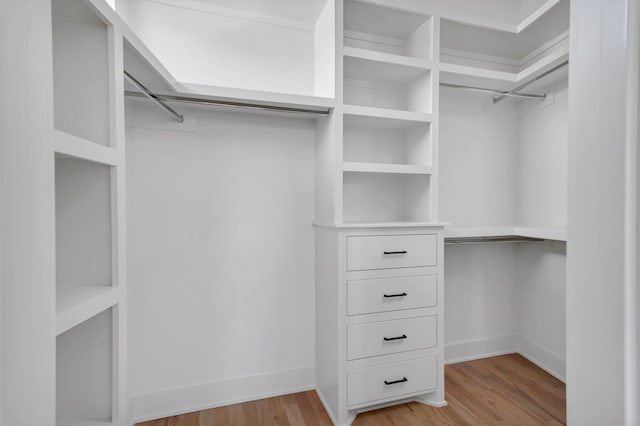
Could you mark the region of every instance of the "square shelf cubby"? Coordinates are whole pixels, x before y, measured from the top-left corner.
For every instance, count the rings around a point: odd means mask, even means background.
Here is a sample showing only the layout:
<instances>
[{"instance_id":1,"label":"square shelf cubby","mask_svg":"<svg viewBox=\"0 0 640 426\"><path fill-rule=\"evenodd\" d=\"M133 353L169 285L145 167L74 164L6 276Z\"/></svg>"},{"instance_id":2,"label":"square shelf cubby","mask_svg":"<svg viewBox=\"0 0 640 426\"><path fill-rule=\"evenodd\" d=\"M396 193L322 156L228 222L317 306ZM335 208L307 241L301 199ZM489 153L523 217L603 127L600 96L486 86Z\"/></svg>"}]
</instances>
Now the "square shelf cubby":
<instances>
[{"instance_id":1,"label":"square shelf cubby","mask_svg":"<svg viewBox=\"0 0 640 426\"><path fill-rule=\"evenodd\" d=\"M354 0L344 0L344 46L431 61L432 57L432 27L433 17L415 12L397 8L382 6L364 1Z\"/></svg>"},{"instance_id":2,"label":"square shelf cubby","mask_svg":"<svg viewBox=\"0 0 640 426\"><path fill-rule=\"evenodd\" d=\"M112 167L110 166L58 154L55 160L56 251L56 306L58 312L74 306L112 288L113 275L112 248Z\"/></svg>"},{"instance_id":3,"label":"square shelf cubby","mask_svg":"<svg viewBox=\"0 0 640 426\"><path fill-rule=\"evenodd\" d=\"M343 172L343 219L345 223L378 222L428 222L430 218L430 175L424 174Z\"/></svg>"},{"instance_id":4,"label":"square shelf cubby","mask_svg":"<svg viewBox=\"0 0 640 426\"><path fill-rule=\"evenodd\" d=\"M113 307L83 322L71 329L57 336L56 341L56 425L111 425L113 417L113 347Z\"/></svg>"},{"instance_id":5,"label":"square shelf cubby","mask_svg":"<svg viewBox=\"0 0 640 426\"><path fill-rule=\"evenodd\" d=\"M371 121L357 116L346 115L344 119L343 158L345 162L359 162L425 166L433 165L432 152L432 139L430 123L414 123L410 124L404 123L389 123L379 120L377 124L372 125Z\"/></svg>"},{"instance_id":6,"label":"square shelf cubby","mask_svg":"<svg viewBox=\"0 0 640 426\"><path fill-rule=\"evenodd\" d=\"M54 124L56 129L95 143L110 146L112 131L112 71L110 52L113 48L110 42L110 26L105 23L94 10L81 0L52 0L53 58L54 94Z\"/></svg>"}]
</instances>

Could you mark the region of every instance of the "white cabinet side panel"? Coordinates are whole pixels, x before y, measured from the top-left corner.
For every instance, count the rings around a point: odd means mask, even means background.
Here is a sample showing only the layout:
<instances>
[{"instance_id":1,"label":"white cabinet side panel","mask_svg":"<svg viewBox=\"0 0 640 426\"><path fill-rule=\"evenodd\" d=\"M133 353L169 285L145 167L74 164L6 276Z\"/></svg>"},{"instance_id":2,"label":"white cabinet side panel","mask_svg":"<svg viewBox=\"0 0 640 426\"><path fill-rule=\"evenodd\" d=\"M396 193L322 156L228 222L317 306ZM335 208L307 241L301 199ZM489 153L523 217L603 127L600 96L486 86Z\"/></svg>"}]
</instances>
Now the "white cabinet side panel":
<instances>
[{"instance_id":1,"label":"white cabinet side panel","mask_svg":"<svg viewBox=\"0 0 640 426\"><path fill-rule=\"evenodd\" d=\"M569 149L567 291L567 418L568 424L625 424L624 389L624 247L625 233L624 222L625 152L626 54L627 0L585 0L571 3L571 52L569 114Z\"/></svg>"},{"instance_id":2,"label":"white cabinet side panel","mask_svg":"<svg viewBox=\"0 0 640 426\"><path fill-rule=\"evenodd\" d=\"M4 425L52 425L55 421L55 252L53 180L53 104L51 12L51 2L47 0L0 1L0 68L2 97L0 105L0 192L2 200L0 215L0 252L2 256L0 321L2 345L0 392L2 412L0 423Z\"/></svg>"}]
</instances>

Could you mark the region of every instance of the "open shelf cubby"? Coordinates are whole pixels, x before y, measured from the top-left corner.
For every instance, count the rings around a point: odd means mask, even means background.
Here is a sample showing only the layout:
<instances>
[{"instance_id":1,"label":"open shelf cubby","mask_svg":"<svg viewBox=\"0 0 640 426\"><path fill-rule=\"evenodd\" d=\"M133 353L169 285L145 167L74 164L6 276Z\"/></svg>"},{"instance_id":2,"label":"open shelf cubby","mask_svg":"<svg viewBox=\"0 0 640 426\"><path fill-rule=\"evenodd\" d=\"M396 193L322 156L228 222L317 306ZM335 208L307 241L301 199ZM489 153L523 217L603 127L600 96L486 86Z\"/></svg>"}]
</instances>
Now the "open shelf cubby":
<instances>
[{"instance_id":1,"label":"open shelf cubby","mask_svg":"<svg viewBox=\"0 0 640 426\"><path fill-rule=\"evenodd\" d=\"M110 49L110 28L83 0L52 0L53 54L54 88L54 123L56 129L102 145L111 145L112 87Z\"/></svg>"},{"instance_id":2,"label":"open shelf cubby","mask_svg":"<svg viewBox=\"0 0 640 426\"><path fill-rule=\"evenodd\" d=\"M432 27L432 17L414 12L390 7L386 7L367 2L354 0L345 0L344 7L344 46L427 60L432 60L432 39L431 35Z\"/></svg>"},{"instance_id":3,"label":"open shelf cubby","mask_svg":"<svg viewBox=\"0 0 640 426\"><path fill-rule=\"evenodd\" d=\"M110 166L57 154L55 161L56 240L56 307L58 312L72 307L110 289L112 285L112 179Z\"/></svg>"},{"instance_id":4,"label":"open shelf cubby","mask_svg":"<svg viewBox=\"0 0 640 426\"><path fill-rule=\"evenodd\" d=\"M426 166L432 166L432 146L431 127L429 123L422 123L409 126L371 126L367 120L363 120L356 116L345 115L344 120L343 158L345 162L361 162L399 164Z\"/></svg>"},{"instance_id":5,"label":"open shelf cubby","mask_svg":"<svg viewBox=\"0 0 640 426\"><path fill-rule=\"evenodd\" d=\"M343 219L345 223L352 222L428 222L430 218L430 174L394 174L350 172L344 171L343 176Z\"/></svg>"},{"instance_id":6,"label":"open shelf cubby","mask_svg":"<svg viewBox=\"0 0 640 426\"><path fill-rule=\"evenodd\" d=\"M113 407L112 400L113 380L112 376L113 364L113 309L108 309L71 329L57 336L56 341L56 422L57 426L68 425L95 425L99 424L110 425L113 417Z\"/></svg>"},{"instance_id":7,"label":"open shelf cubby","mask_svg":"<svg viewBox=\"0 0 640 426\"><path fill-rule=\"evenodd\" d=\"M356 49L345 49L344 64L344 103L349 104L380 108L427 113L431 113L432 97L432 76L430 68L423 66L417 66L383 60L373 59L371 55L360 55Z\"/></svg>"}]
</instances>

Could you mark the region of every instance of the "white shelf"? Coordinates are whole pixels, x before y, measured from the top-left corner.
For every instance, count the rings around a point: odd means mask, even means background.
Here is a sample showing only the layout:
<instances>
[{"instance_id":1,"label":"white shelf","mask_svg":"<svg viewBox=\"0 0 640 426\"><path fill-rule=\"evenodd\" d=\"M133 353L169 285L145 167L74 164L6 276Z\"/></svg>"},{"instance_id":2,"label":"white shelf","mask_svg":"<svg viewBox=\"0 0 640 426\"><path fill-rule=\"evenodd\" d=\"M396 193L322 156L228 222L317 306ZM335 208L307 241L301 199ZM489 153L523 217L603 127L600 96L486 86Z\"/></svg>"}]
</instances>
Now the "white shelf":
<instances>
[{"instance_id":1,"label":"white shelf","mask_svg":"<svg viewBox=\"0 0 640 426\"><path fill-rule=\"evenodd\" d=\"M338 224L314 223L314 226L328 228L342 229L347 228L408 228L423 227L442 228L446 226L446 223L432 222L421 222L401 221L379 222L366 222L346 222Z\"/></svg>"},{"instance_id":2,"label":"white shelf","mask_svg":"<svg viewBox=\"0 0 640 426\"><path fill-rule=\"evenodd\" d=\"M440 82L445 83L501 90L510 90L521 84L532 80L543 73L567 60L569 55L569 47L568 40L565 39L557 48L547 54L540 57L536 60L530 62L518 72L509 72L494 70L477 66L462 65L444 62L440 62Z\"/></svg>"},{"instance_id":3,"label":"white shelf","mask_svg":"<svg viewBox=\"0 0 640 426\"><path fill-rule=\"evenodd\" d=\"M514 233L519 236L534 238L539 238L547 240L560 241L567 241L567 233L566 228L537 228L519 227L515 227Z\"/></svg>"},{"instance_id":4,"label":"white shelf","mask_svg":"<svg viewBox=\"0 0 640 426\"><path fill-rule=\"evenodd\" d=\"M515 228L512 226L506 226L502 227L447 227L445 230L445 238L485 237L508 236L514 235Z\"/></svg>"},{"instance_id":5,"label":"white shelf","mask_svg":"<svg viewBox=\"0 0 640 426\"><path fill-rule=\"evenodd\" d=\"M517 85L517 73L512 73L492 70L476 67L444 63L440 63L440 82L443 83L492 89L501 90L510 90Z\"/></svg>"},{"instance_id":6,"label":"white shelf","mask_svg":"<svg viewBox=\"0 0 640 426\"><path fill-rule=\"evenodd\" d=\"M432 64L430 61L398 55L363 49L348 47L344 47L344 72L345 78L363 79L370 80L394 83L403 83L408 82L428 73L432 68Z\"/></svg>"},{"instance_id":7,"label":"white shelf","mask_svg":"<svg viewBox=\"0 0 640 426\"><path fill-rule=\"evenodd\" d=\"M204 99L217 100L226 102L251 103L280 107L293 108L300 108L321 111L334 108L335 104L335 99L331 98L283 93L254 90L227 87L204 85L188 83L181 83L184 92L173 94L176 95L192 96Z\"/></svg>"},{"instance_id":8,"label":"white shelf","mask_svg":"<svg viewBox=\"0 0 640 426\"><path fill-rule=\"evenodd\" d=\"M113 422L109 420L80 420L60 419L56 419L56 426L114 426Z\"/></svg>"},{"instance_id":9,"label":"white shelf","mask_svg":"<svg viewBox=\"0 0 640 426\"><path fill-rule=\"evenodd\" d=\"M447 227L445 230L445 238L468 238L491 237L502 237L511 236L531 238L537 238L547 240L562 241L566 241L566 229L556 228L531 228L511 226L505 226L503 227Z\"/></svg>"},{"instance_id":10,"label":"white shelf","mask_svg":"<svg viewBox=\"0 0 640 426\"><path fill-rule=\"evenodd\" d=\"M428 175L432 174L432 167L428 166L416 165L394 164L356 162L343 162L343 171L346 172L371 173L391 174L412 175Z\"/></svg>"},{"instance_id":11,"label":"white shelf","mask_svg":"<svg viewBox=\"0 0 640 426\"><path fill-rule=\"evenodd\" d=\"M118 287L72 287L62 292L58 292L57 297L56 336L61 334L119 303L120 292Z\"/></svg>"},{"instance_id":12,"label":"white shelf","mask_svg":"<svg viewBox=\"0 0 640 426\"><path fill-rule=\"evenodd\" d=\"M432 119L432 114L403 111L379 108L368 107L352 105L344 105L343 112L345 116L357 117L357 121L361 124L373 128L383 128L387 129L398 128L404 128L416 125L422 125L431 123Z\"/></svg>"},{"instance_id":13,"label":"white shelf","mask_svg":"<svg viewBox=\"0 0 640 426\"><path fill-rule=\"evenodd\" d=\"M58 130L54 130L54 150L58 156L68 156L112 166L118 165L119 161L119 155L117 150L100 144L94 143L86 139Z\"/></svg>"}]
</instances>

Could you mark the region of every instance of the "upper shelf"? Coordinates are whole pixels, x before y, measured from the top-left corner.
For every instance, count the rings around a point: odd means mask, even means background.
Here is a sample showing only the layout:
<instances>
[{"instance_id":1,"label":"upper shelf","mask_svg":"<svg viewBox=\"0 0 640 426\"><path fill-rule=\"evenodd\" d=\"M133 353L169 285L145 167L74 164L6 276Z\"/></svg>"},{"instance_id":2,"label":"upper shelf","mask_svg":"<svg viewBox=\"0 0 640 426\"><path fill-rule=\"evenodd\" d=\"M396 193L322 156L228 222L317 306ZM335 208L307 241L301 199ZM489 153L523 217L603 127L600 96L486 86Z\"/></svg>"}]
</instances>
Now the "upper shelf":
<instances>
[{"instance_id":1,"label":"upper shelf","mask_svg":"<svg viewBox=\"0 0 640 426\"><path fill-rule=\"evenodd\" d=\"M524 83L532 80L568 60L569 55L568 42L561 48L531 64L520 72L512 72L498 71L476 66L472 66L444 63L440 63L440 82L444 83L500 90L510 90Z\"/></svg>"},{"instance_id":2,"label":"upper shelf","mask_svg":"<svg viewBox=\"0 0 640 426\"><path fill-rule=\"evenodd\" d=\"M568 59L569 47L569 1L561 0L546 5L543 14L520 33L511 34L496 30L461 23L445 19L441 20L441 46L440 59L441 81L445 83L481 87L500 90L510 90L525 82L529 81Z\"/></svg>"},{"instance_id":3,"label":"upper shelf","mask_svg":"<svg viewBox=\"0 0 640 426\"><path fill-rule=\"evenodd\" d=\"M431 61L390 54L355 48L344 47L344 72L345 78L349 78L370 80L393 83L407 83L426 74L432 67Z\"/></svg>"}]
</instances>

